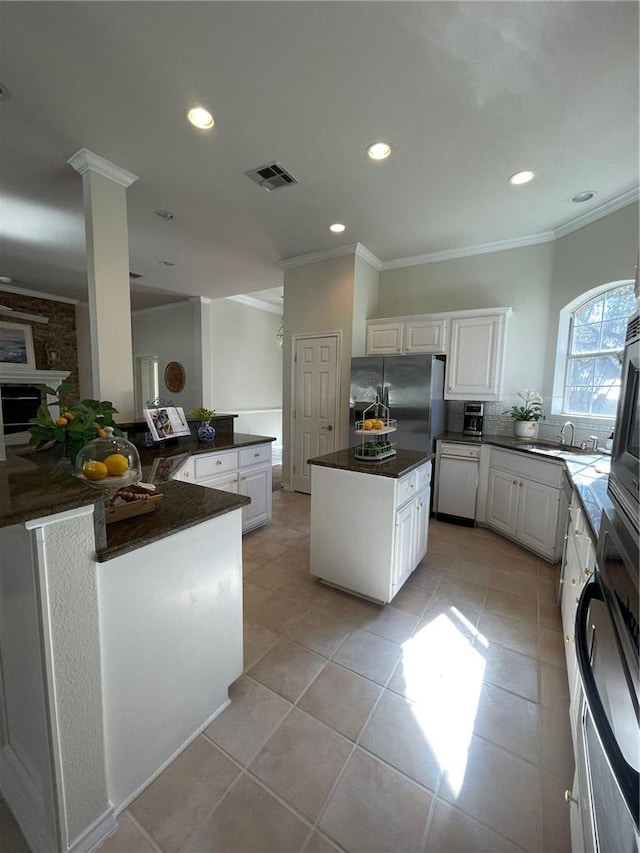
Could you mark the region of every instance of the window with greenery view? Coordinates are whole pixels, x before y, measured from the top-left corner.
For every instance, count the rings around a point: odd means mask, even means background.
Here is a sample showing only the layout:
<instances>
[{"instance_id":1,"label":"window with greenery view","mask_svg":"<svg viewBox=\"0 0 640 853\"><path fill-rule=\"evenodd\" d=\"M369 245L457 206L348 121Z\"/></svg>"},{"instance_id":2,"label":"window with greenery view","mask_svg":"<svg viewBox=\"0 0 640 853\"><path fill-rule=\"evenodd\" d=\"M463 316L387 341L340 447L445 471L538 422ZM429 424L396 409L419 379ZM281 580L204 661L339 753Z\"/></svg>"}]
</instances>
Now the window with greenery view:
<instances>
[{"instance_id":1,"label":"window with greenery view","mask_svg":"<svg viewBox=\"0 0 640 853\"><path fill-rule=\"evenodd\" d=\"M618 354L624 345L627 321L635 306L633 284L625 284L605 291L578 306L571 315L568 349L567 353L563 409L565 413L610 417L615 418L620 388L620 365Z\"/></svg>"}]
</instances>

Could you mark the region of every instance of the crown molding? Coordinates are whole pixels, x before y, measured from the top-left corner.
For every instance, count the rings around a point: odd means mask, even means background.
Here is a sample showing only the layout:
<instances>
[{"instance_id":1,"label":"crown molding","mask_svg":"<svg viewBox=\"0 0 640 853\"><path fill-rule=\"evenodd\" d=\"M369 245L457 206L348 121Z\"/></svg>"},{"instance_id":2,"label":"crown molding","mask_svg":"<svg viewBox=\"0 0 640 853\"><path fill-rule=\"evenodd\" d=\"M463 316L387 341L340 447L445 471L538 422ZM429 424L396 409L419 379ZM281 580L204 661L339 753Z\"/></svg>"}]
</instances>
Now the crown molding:
<instances>
[{"instance_id":1,"label":"crown molding","mask_svg":"<svg viewBox=\"0 0 640 853\"><path fill-rule=\"evenodd\" d=\"M441 251L423 255L382 262L382 270L388 270L443 261L518 248L551 241L555 239L553 230L536 234L521 238L514 238L473 246Z\"/></svg>"},{"instance_id":2,"label":"crown molding","mask_svg":"<svg viewBox=\"0 0 640 853\"><path fill-rule=\"evenodd\" d=\"M618 210L640 200L640 189L637 187L552 230L529 235L481 244L385 261L381 261L361 243L353 243L335 249L325 250L283 259L278 264L283 269L288 269L351 254L354 254L366 261L378 271L383 271L426 264L513 249L554 241Z\"/></svg>"},{"instance_id":3,"label":"crown molding","mask_svg":"<svg viewBox=\"0 0 640 853\"><path fill-rule=\"evenodd\" d=\"M138 180L137 176L84 148L80 148L67 162L82 176L89 171L95 172L117 183L125 188L129 187L133 183Z\"/></svg>"},{"instance_id":4,"label":"crown molding","mask_svg":"<svg viewBox=\"0 0 640 853\"><path fill-rule=\"evenodd\" d=\"M589 224L637 201L640 199L640 188L636 187L620 196L602 204L580 216L561 225L554 230L554 234L556 239L560 238L584 227Z\"/></svg>"},{"instance_id":5,"label":"crown molding","mask_svg":"<svg viewBox=\"0 0 640 853\"><path fill-rule=\"evenodd\" d=\"M14 285L4 284L0 283L0 291L53 301L76 305L80 302L80 300L68 297L54 295L47 293L20 287Z\"/></svg>"},{"instance_id":6,"label":"crown molding","mask_svg":"<svg viewBox=\"0 0 640 853\"><path fill-rule=\"evenodd\" d=\"M318 251L307 254L283 259L279 262L279 266L283 269L287 269L305 265L348 255L356 255L365 260L377 269L381 269L381 261L360 243L352 243L337 248Z\"/></svg>"},{"instance_id":7,"label":"crown molding","mask_svg":"<svg viewBox=\"0 0 640 853\"><path fill-rule=\"evenodd\" d=\"M244 294L226 297L226 299L240 303L261 310L276 314L280 316L283 312L283 306L278 306L268 302Z\"/></svg>"},{"instance_id":8,"label":"crown molding","mask_svg":"<svg viewBox=\"0 0 640 853\"><path fill-rule=\"evenodd\" d=\"M382 262L369 250L361 243L357 243L356 246L355 255L371 265L375 270L380 271L383 267Z\"/></svg>"},{"instance_id":9,"label":"crown molding","mask_svg":"<svg viewBox=\"0 0 640 853\"><path fill-rule=\"evenodd\" d=\"M184 300L143 308L137 309L131 312L132 315L136 315L162 312L166 312L179 306L183 306L187 304L193 304L194 300L193 298L185 298ZM195 301L199 301L198 297Z\"/></svg>"}]
</instances>

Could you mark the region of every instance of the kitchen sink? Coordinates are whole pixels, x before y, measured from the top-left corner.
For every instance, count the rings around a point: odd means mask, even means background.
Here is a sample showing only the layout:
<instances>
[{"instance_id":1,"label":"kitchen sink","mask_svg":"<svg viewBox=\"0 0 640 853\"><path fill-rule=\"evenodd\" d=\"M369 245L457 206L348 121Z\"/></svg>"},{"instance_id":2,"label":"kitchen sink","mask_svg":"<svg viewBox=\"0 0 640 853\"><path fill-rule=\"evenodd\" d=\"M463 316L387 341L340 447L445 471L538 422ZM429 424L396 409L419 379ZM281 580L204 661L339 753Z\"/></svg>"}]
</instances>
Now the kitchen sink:
<instances>
[{"instance_id":1,"label":"kitchen sink","mask_svg":"<svg viewBox=\"0 0 640 853\"><path fill-rule=\"evenodd\" d=\"M539 452L543 452L556 455L558 454L585 455L597 456L601 455L598 450L594 451L592 448L587 449L580 446L541 441L521 443L517 444L521 449L532 450Z\"/></svg>"}]
</instances>

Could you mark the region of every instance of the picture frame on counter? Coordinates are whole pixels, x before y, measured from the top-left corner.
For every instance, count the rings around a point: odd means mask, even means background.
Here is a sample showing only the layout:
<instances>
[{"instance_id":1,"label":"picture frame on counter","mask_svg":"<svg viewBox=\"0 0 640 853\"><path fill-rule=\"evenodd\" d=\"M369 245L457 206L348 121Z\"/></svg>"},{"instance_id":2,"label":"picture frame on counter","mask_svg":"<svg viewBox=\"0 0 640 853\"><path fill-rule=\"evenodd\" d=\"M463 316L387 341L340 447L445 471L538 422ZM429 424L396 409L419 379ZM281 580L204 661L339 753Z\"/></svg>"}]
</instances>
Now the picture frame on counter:
<instances>
[{"instance_id":1,"label":"picture frame on counter","mask_svg":"<svg viewBox=\"0 0 640 853\"><path fill-rule=\"evenodd\" d=\"M35 369L35 358L32 331L30 325L0 321L0 365L10 366L17 369Z\"/></svg>"},{"instance_id":2,"label":"picture frame on counter","mask_svg":"<svg viewBox=\"0 0 640 853\"><path fill-rule=\"evenodd\" d=\"M155 408L143 409L144 416L154 441L162 441L176 437L183 436L187 436L191 434L190 428L182 408L166 406Z\"/></svg>"}]
</instances>

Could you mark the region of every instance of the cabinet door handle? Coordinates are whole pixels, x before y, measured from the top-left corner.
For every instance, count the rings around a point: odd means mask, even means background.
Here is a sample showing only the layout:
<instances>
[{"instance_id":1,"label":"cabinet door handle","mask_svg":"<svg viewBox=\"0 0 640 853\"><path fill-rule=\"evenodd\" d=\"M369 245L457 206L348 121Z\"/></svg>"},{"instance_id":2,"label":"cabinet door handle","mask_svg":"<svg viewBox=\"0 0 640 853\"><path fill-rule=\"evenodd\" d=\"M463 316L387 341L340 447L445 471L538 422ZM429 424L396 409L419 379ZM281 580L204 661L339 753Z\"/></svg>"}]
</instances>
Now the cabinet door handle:
<instances>
[{"instance_id":1,"label":"cabinet door handle","mask_svg":"<svg viewBox=\"0 0 640 853\"><path fill-rule=\"evenodd\" d=\"M513 480L513 485L518 485L518 482L515 480Z\"/></svg>"},{"instance_id":2,"label":"cabinet door handle","mask_svg":"<svg viewBox=\"0 0 640 853\"><path fill-rule=\"evenodd\" d=\"M248 478L244 475L241 475L240 480L245 480Z\"/></svg>"},{"instance_id":3,"label":"cabinet door handle","mask_svg":"<svg viewBox=\"0 0 640 853\"><path fill-rule=\"evenodd\" d=\"M584 575L586 578L590 578L593 574L593 571L591 570L592 569L586 568L584 570Z\"/></svg>"},{"instance_id":4,"label":"cabinet door handle","mask_svg":"<svg viewBox=\"0 0 640 853\"><path fill-rule=\"evenodd\" d=\"M574 640L570 635L566 635L565 637L565 641L568 645L569 644L575 641Z\"/></svg>"},{"instance_id":5,"label":"cabinet door handle","mask_svg":"<svg viewBox=\"0 0 640 853\"><path fill-rule=\"evenodd\" d=\"M219 466L220 465L222 464L222 461L217 459L215 464Z\"/></svg>"},{"instance_id":6,"label":"cabinet door handle","mask_svg":"<svg viewBox=\"0 0 640 853\"><path fill-rule=\"evenodd\" d=\"M519 487L523 487L523 483L521 482L518 483Z\"/></svg>"},{"instance_id":7,"label":"cabinet door handle","mask_svg":"<svg viewBox=\"0 0 640 853\"><path fill-rule=\"evenodd\" d=\"M578 805L578 801L572 796L572 791L569 789L565 789L564 794L564 799L567 804L571 803L572 802Z\"/></svg>"},{"instance_id":8,"label":"cabinet door handle","mask_svg":"<svg viewBox=\"0 0 640 853\"><path fill-rule=\"evenodd\" d=\"M559 581L560 584L564 584L565 583L565 579L564 578L560 578Z\"/></svg>"},{"instance_id":9,"label":"cabinet door handle","mask_svg":"<svg viewBox=\"0 0 640 853\"><path fill-rule=\"evenodd\" d=\"M260 452L255 452L254 454L254 458L258 458L260 456Z\"/></svg>"}]
</instances>

